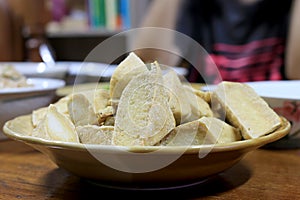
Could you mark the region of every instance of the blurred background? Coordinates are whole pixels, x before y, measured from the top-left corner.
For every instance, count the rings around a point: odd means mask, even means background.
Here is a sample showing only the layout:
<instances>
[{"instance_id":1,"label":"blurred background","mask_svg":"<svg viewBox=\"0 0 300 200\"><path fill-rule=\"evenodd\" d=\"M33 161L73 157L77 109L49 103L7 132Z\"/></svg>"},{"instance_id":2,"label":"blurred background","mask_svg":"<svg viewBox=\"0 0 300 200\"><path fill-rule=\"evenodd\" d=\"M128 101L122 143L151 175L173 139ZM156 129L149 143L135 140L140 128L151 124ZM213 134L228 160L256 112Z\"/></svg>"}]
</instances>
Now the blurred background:
<instances>
[{"instance_id":1,"label":"blurred background","mask_svg":"<svg viewBox=\"0 0 300 200\"><path fill-rule=\"evenodd\" d=\"M75 62L84 61L90 52L103 41L114 36L113 42L106 49L95 56L95 62L118 64L126 57L119 52L129 52L132 48L146 62L155 60L168 66L177 66L188 70L186 77L191 82L211 82L216 83L222 80L246 82L253 81L300 79L299 57L300 37L299 19L300 1L288 0L233 0L227 1L211 0L123 0L0 0L0 61L22 61L40 62L51 57L50 61ZM147 31L137 37L118 33L138 27L161 27L180 32L192 38L204 48L206 52L198 52L187 42L183 42L169 34L161 34L154 30L152 34ZM136 48L155 44L154 43L167 48ZM121 55L111 62L111 55ZM171 49L170 53L160 49ZM208 78L203 80L203 75ZM183 52L178 54L172 52Z\"/></svg>"},{"instance_id":2,"label":"blurred background","mask_svg":"<svg viewBox=\"0 0 300 200\"><path fill-rule=\"evenodd\" d=\"M151 0L0 0L0 61L42 61L39 49L41 44L46 44L57 61L82 61L91 50L102 41L111 36L121 31L139 26ZM128 39L121 37L116 40L116 47L126 50L128 43ZM100 55L99 62L102 58L105 62L105 53Z\"/></svg>"}]
</instances>

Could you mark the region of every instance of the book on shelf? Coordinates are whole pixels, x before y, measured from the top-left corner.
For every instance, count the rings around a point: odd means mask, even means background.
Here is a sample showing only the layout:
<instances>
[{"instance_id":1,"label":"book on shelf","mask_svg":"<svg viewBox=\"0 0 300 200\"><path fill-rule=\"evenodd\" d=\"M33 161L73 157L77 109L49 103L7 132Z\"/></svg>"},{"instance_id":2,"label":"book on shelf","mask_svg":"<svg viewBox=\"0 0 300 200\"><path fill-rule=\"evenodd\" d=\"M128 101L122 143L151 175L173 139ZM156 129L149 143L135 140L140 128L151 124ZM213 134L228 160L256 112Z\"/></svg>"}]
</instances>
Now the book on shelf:
<instances>
[{"instance_id":1,"label":"book on shelf","mask_svg":"<svg viewBox=\"0 0 300 200\"><path fill-rule=\"evenodd\" d=\"M110 30L120 30L127 29L131 27L131 18L130 1L132 0L87 0L87 4L88 20L90 28L94 29L103 28Z\"/></svg>"},{"instance_id":2,"label":"book on shelf","mask_svg":"<svg viewBox=\"0 0 300 200\"><path fill-rule=\"evenodd\" d=\"M119 10L121 18L121 28L126 29L130 28L131 26L130 21L131 23L130 8L130 0L119 0L119 5L117 5L121 8Z\"/></svg>"},{"instance_id":3,"label":"book on shelf","mask_svg":"<svg viewBox=\"0 0 300 200\"><path fill-rule=\"evenodd\" d=\"M105 8L106 24L106 28L110 30L116 30L118 28L117 17L117 0L105 0Z\"/></svg>"}]
</instances>

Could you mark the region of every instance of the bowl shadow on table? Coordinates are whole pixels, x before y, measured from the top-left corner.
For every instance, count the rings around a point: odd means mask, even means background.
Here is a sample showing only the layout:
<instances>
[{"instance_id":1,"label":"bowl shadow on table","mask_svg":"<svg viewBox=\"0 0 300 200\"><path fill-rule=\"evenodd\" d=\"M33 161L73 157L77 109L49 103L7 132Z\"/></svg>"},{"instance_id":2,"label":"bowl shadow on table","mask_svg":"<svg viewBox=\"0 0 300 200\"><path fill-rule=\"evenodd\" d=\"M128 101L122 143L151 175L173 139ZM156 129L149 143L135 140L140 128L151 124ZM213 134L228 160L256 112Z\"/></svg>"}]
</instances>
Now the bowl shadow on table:
<instances>
[{"instance_id":1,"label":"bowl shadow on table","mask_svg":"<svg viewBox=\"0 0 300 200\"><path fill-rule=\"evenodd\" d=\"M71 174L63 169L58 168L48 173L43 179L45 185L49 186L45 192L45 193L49 194L50 191L52 197L58 197L64 199L92 199L100 196L104 197L109 195L110 198L117 198L121 196L126 198L135 199L153 199L159 197L174 197L182 199L188 199L221 194L238 187L246 183L251 178L252 174L251 170L244 161L241 161L230 168L218 174L201 181L177 187L157 189L148 189L150 188L136 189L120 188L108 187L96 184L87 179L81 178ZM49 189L53 183L60 186L55 188ZM62 177L62 180L57 180L57 177ZM61 184L56 182L61 181Z\"/></svg>"},{"instance_id":2,"label":"bowl shadow on table","mask_svg":"<svg viewBox=\"0 0 300 200\"><path fill-rule=\"evenodd\" d=\"M281 150L296 149L300 149L300 138L295 138L289 137L288 135L279 140L265 145L259 148L262 148L260 149L277 150Z\"/></svg>"}]
</instances>

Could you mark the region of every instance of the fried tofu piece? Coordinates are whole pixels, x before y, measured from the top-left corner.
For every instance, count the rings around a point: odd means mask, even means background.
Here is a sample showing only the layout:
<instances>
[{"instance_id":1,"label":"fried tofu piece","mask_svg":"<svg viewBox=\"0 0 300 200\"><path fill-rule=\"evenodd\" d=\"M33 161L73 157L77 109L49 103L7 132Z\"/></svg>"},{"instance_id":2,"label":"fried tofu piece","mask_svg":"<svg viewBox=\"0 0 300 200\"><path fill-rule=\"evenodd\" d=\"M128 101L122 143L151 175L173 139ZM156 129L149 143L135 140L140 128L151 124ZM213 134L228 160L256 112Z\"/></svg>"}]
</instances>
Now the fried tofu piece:
<instances>
[{"instance_id":1,"label":"fried tofu piece","mask_svg":"<svg viewBox=\"0 0 300 200\"><path fill-rule=\"evenodd\" d=\"M98 124L98 119L93 107L93 106L85 95L80 93L76 93L78 94L73 94L71 98L68 102L68 111L70 115L70 117L75 126L86 125L90 124L94 125Z\"/></svg>"},{"instance_id":2,"label":"fried tofu piece","mask_svg":"<svg viewBox=\"0 0 300 200\"><path fill-rule=\"evenodd\" d=\"M211 143L228 143L236 141L242 140L242 136L239 129L238 129L219 119L214 117L203 117L198 120L198 121L204 124L207 130L208 130L207 134L209 134L209 137L208 138Z\"/></svg>"},{"instance_id":3,"label":"fried tofu piece","mask_svg":"<svg viewBox=\"0 0 300 200\"><path fill-rule=\"evenodd\" d=\"M131 79L137 75L148 71L148 69L144 62L133 52L131 52L116 68L110 80L110 96L113 101L118 100L120 99L123 91Z\"/></svg>"},{"instance_id":4,"label":"fried tofu piece","mask_svg":"<svg viewBox=\"0 0 300 200\"><path fill-rule=\"evenodd\" d=\"M231 82L224 81L217 85L216 89L212 93L212 98L219 103L221 107L225 110L226 114L226 120L231 124L241 130L243 138L246 139L256 138L270 133L277 129L281 124L281 119L275 112L272 108L270 108L266 101L255 92L255 90L245 83Z\"/></svg>"},{"instance_id":5,"label":"fried tofu piece","mask_svg":"<svg viewBox=\"0 0 300 200\"><path fill-rule=\"evenodd\" d=\"M110 105L110 94L109 90L101 89L97 90L96 90L94 95L93 102L94 109L96 114L99 113L100 113Z\"/></svg>"},{"instance_id":6,"label":"fried tofu piece","mask_svg":"<svg viewBox=\"0 0 300 200\"><path fill-rule=\"evenodd\" d=\"M204 91L197 89L193 88L191 85L185 84L183 85L185 89L190 91L199 97L203 99L208 103L210 104L211 100L211 92L209 91Z\"/></svg>"},{"instance_id":7,"label":"fried tofu piece","mask_svg":"<svg viewBox=\"0 0 300 200\"><path fill-rule=\"evenodd\" d=\"M85 96L89 101L92 105L95 112L96 113L100 112L99 111L99 110L103 110L105 108L109 105L110 95L108 90L104 89L90 89L92 90L82 91L77 93L77 94L81 94Z\"/></svg>"},{"instance_id":8,"label":"fried tofu piece","mask_svg":"<svg viewBox=\"0 0 300 200\"><path fill-rule=\"evenodd\" d=\"M46 119L46 116L48 108L49 107L44 108L46 109L45 114L41 116L40 114L39 117L41 117L37 122L32 131L31 136L48 140L52 140L51 139L49 135L45 126L46 122L45 123Z\"/></svg>"},{"instance_id":9,"label":"fried tofu piece","mask_svg":"<svg viewBox=\"0 0 300 200\"><path fill-rule=\"evenodd\" d=\"M202 117L200 119L180 125L175 128L164 138L156 145L169 146L185 146L194 145L211 144L226 143L231 142L238 141L242 139L241 135L238 129L237 129L223 121L217 118L211 117Z\"/></svg>"},{"instance_id":10,"label":"fried tofu piece","mask_svg":"<svg viewBox=\"0 0 300 200\"><path fill-rule=\"evenodd\" d=\"M47 112L48 107L43 107L32 111L32 121L33 127L36 127L39 122L43 119ZM69 115L68 112L67 102L70 100L70 96L67 96L63 97L53 104L60 113L67 115Z\"/></svg>"},{"instance_id":11,"label":"fried tofu piece","mask_svg":"<svg viewBox=\"0 0 300 200\"><path fill-rule=\"evenodd\" d=\"M76 127L76 130L77 132L81 143L86 144L96 144L107 145L111 145L111 140L114 129L114 127L112 126L104 126L90 125L86 125L84 126L80 126Z\"/></svg>"},{"instance_id":12,"label":"fried tofu piece","mask_svg":"<svg viewBox=\"0 0 300 200\"><path fill-rule=\"evenodd\" d=\"M68 105L67 107L67 105L70 99L71 99L71 95L66 95L68 96L65 96L61 98L56 102L54 104L60 113L64 114L69 115Z\"/></svg>"},{"instance_id":13,"label":"fried tofu piece","mask_svg":"<svg viewBox=\"0 0 300 200\"><path fill-rule=\"evenodd\" d=\"M74 125L70 119L65 115L61 113L57 110L56 106L52 104L50 104L44 117L33 131L33 136L39 137L50 140L68 142L72 142L79 143L79 139Z\"/></svg>"},{"instance_id":14,"label":"fried tofu piece","mask_svg":"<svg viewBox=\"0 0 300 200\"><path fill-rule=\"evenodd\" d=\"M191 107L191 114L189 119L187 120L189 121L193 121L200 118L204 116L208 117L212 117L214 115L209 103L204 99L198 95L196 94L195 90L185 86L185 93L187 97L186 96L186 101L188 101Z\"/></svg>"},{"instance_id":15,"label":"fried tofu piece","mask_svg":"<svg viewBox=\"0 0 300 200\"><path fill-rule=\"evenodd\" d=\"M186 95L185 92L184 88L176 72L172 70L169 70L163 77L164 81L164 85L169 95L169 101L170 107L173 113L177 125L187 122L190 118L191 112L191 107Z\"/></svg>"},{"instance_id":16,"label":"fried tofu piece","mask_svg":"<svg viewBox=\"0 0 300 200\"><path fill-rule=\"evenodd\" d=\"M43 107L32 111L32 114L31 119L33 127L37 127L37 126L39 123L45 116L47 112L48 107Z\"/></svg>"},{"instance_id":17,"label":"fried tofu piece","mask_svg":"<svg viewBox=\"0 0 300 200\"><path fill-rule=\"evenodd\" d=\"M121 145L126 146L139 145L143 146L155 144L168 134L175 126L175 120L168 102L169 97L165 87L163 85L163 79L161 69L157 62L152 63L151 70L137 76L132 79L124 90L119 103L115 121L115 130L113 135L112 142L115 145Z\"/></svg>"},{"instance_id":18,"label":"fried tofu piece","mask_svg":"<svg viewBox=\"0 0 300 200\"><path fill-rule=\"evenodd\" d=\"M183 84L174 78L175 74L169 74L171 75L166 74L165 80L165 84L167 88L175 97L175 99L170 98L170 105L175 117L176 121L176 125L178 125L196 120L204 116L211 117L213 116L213 112L210 107L210 103L205 100L210 100L210 95L207 93L200 95L201 91L197 92L192 86ZM172 78L173 80L174 83L172 83Z\"/></svg>"}]
</instances>

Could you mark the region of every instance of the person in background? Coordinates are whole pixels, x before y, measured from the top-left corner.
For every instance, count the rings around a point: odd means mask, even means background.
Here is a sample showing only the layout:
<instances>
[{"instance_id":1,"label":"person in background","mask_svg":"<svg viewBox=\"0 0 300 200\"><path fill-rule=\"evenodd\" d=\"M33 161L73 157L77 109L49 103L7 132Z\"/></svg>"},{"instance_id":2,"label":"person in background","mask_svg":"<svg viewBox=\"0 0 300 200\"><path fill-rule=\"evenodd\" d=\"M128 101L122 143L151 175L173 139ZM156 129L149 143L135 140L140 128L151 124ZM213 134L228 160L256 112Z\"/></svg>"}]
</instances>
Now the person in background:
<instances>
[{"instance_id":1,"label":"person in background","mask_svg":"<svg viewBox=\"0 0 300 200\"><path fill-rule=\"evenodd\" d=\"M210 58L216 65L221 77L223 81L235 81L240 82L272 80L300 79L300 55L298 55L300 48L300 15L300 1L294 0L211 0L154 0L152 6L146 16L142 27L162 27L169 28L189 36L199 43L207 52ZM197 67L189 66L189 73L187 79L191 82L203 82L203 76L210 76L209 80L215 78L210 69L211 62L206 62ZM181 60L168 57L159 51L139 50L136 52L142 59L146 61L152 58L162 60L168 65L181 65ZM137 45L153 42L160 42L171 36L161 37L151 41L146 35L141 35L136 40ZM179 41L173 38L171 46L180 48ZM216 79L212 82L216 82L221 81ZM189 47L184 47L183 51Z\"/></svg>"}]
</instances>

